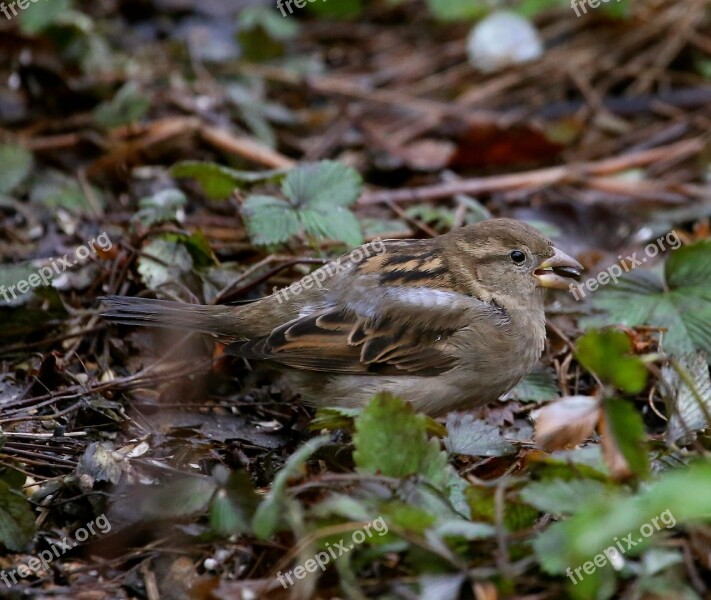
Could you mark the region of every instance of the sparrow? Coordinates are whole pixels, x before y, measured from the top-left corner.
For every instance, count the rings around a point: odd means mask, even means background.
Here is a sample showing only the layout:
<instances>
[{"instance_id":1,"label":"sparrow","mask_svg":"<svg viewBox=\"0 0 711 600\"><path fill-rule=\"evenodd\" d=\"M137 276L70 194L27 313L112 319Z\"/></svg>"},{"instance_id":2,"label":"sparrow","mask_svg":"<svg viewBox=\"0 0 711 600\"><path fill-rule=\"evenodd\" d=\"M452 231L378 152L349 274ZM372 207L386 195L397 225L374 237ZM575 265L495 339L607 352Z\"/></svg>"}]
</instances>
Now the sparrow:
<instances>
[{"instance_id":1,"label":"sparrow","mask_svg":"<svg viewBox=\"0 0 711 600\"><path fill-rule=\"evenodd\" d=\"M544 350L545 338L544 288L566 288L581 275L582 266L532 226L512 219L494 219L459 228L429 240L383 240L375 253L367 244L304 278L301 283L243 306L197 305L151 299L111 296L102 299L105 309L102 316L117 323L171 327L209 334L228 344L226 354L269 363L283 375L285 382L307 402L319 406L363 407L377 392L389 392L411 403L416 410L435 416L454 410L462 410L493 401L514 387L536 364Z\"/></svg>"}]
</instances>

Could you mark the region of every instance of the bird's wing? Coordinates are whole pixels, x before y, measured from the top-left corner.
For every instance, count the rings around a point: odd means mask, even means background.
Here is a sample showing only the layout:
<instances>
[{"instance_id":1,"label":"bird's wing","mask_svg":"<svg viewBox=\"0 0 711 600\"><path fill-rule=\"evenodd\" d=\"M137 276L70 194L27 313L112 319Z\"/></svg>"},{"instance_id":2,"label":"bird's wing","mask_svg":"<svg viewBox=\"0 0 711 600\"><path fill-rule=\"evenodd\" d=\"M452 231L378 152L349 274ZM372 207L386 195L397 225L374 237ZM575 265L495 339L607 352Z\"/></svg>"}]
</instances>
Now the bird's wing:
<instances>
[{"instance_id":1,"label":"bird's wing","mask_svg":"<svg viewBox=\"0 0 711 600\"><path fill-rule=\"evenodd\" d=\"M302 311L302 315L274 329L270 335L258 339L232 344L228 349L228 353L250 358L269 360L295 368L335 373L436 375L450 370L457 362L452 336L458 331L478 321L492 327L506 318L497 308L460 293L434 288L398 286L373 289L377 281L359 278L337 303Z\"/></svg>"}]
</instances>

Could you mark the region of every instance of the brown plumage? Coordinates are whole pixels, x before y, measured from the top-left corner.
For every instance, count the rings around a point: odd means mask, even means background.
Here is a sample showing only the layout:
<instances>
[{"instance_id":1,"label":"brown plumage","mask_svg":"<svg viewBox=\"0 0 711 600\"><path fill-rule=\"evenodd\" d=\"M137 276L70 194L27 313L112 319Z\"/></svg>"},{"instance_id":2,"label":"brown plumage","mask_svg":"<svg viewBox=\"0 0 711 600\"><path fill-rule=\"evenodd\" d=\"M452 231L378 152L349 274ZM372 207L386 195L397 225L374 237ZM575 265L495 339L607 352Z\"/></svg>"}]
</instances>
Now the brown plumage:
<instances>
[{"instance_id":1,"label":"brown plumage","mask_svg":"<svg viewBox=\"0 0 711 600\"><path fill-rule=\"evenodd\" d=\"M227 353L270 363L283 373L288 383L309 402L322 405L361 406L378 391L389 391L413 403L416 408L434 415L491 401L512 388L536 364L545 344L545 320L541 287L568 287L569 278L580 274L581 264L555 248L547 238L530 226L510 219L496 219L458 229L429 240L390 240L368 247L341 259L337 267L327 265L311 276L312 283L324 276L321 284L288 289L244 306L199 306L138 298L108 297L104 317L122 323L177 327L211 334L229 343Z\"/></svg>"}]
</instances>

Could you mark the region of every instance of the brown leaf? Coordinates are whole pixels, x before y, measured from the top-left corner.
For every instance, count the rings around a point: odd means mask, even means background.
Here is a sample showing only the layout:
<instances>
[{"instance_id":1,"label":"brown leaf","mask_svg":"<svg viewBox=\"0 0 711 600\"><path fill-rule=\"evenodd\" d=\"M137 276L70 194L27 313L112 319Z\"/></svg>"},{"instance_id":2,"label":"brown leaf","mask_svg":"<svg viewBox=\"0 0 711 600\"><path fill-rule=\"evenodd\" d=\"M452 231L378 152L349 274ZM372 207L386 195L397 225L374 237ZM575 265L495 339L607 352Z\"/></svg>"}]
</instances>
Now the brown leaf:
<instances>
[{"instance_id":1,"label":"brown leaf","mask_svg":"<svg viewBox=\"0 0 711 600\"><path fill-rule=\"evenodd\" d=\"M589 437L592 433L598 421L600 410L598 399L590 396L569 396L549 404L537 411L534 416L536 420L535 437L537 444L543 449L549 452L575 446Z\"/></svg>"},{"instance_id":2,"label":"brown leaf","mask_svg":"<svg viewBox=\"0 0 711 600\"><path fill-rule=\"evenodd\" d=\"M517 164L544 161L558 156L564 150L564 145L548 138L545 132L527 125L514 125L507 127L500 127L496 125L481 125L477 124L469 128L457 141L458 145L457 150L450 162L450 168L467 169L497 166L509 166Z\"/></svg>"}]
</instances>

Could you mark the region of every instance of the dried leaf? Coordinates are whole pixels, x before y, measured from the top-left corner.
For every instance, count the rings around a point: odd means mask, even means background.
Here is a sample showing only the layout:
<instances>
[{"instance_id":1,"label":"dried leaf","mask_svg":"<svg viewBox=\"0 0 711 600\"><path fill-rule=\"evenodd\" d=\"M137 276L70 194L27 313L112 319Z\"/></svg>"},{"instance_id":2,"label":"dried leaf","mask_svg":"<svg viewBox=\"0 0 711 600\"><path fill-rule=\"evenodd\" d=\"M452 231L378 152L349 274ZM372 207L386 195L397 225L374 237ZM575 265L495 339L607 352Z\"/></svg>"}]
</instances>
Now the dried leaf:
<instances>
[{"instance_id":1,"label":"dried leaf","mask_svg":"<svg viewBox=\"0 0 711 600\"><path fill-rule=\"evenodd\" d=\"M599 404L597 398L588 396L569 396L543 407L535 413L536 425L535 432L537 445L549 452L574 446L585 440L592 434L599 417Z\"/></svg>"}]
</instances>

